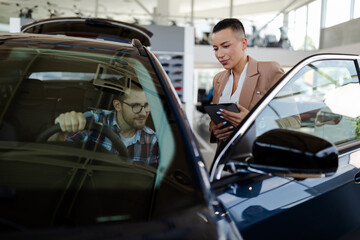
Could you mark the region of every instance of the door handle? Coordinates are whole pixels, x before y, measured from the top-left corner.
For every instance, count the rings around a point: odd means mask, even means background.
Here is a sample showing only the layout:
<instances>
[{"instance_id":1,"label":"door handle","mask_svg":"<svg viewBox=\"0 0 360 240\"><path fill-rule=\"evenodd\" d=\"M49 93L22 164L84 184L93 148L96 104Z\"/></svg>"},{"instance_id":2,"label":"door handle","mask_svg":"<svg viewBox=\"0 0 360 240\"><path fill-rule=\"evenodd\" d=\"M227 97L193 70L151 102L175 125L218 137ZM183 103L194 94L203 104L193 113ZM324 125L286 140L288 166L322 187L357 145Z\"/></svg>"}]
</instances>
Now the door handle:
<instances>
[{"instance_id":1,"label":"door handle","mask_svg":"<svg viewBox=\"0 0 360 240\"><path fill-rule=\"evenodd\" d=\"M360 184L360 170L359 172L355 174L354 181L356 184Z\"/></svg>"}]
</instances>

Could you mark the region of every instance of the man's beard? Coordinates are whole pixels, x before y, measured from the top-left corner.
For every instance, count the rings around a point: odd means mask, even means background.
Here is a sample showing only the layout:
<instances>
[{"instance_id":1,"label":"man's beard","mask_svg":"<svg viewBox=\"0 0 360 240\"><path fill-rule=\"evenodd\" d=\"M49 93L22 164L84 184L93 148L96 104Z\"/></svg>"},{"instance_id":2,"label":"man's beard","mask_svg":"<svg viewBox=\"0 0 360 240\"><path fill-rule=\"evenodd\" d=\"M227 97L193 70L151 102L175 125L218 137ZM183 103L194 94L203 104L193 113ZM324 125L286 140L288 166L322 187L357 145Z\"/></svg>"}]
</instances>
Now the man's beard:
<instances>
[{"instance_id":1,"label":"man's beard","mask_svg":"<svg viewBox=\"0 0 360 240\"><path fill-rule=\"evenodd\" d=\"M134 118L134 119L131 125L132 127L138 130L143 128L144 127L146 123L147 117L142 118L144 117L139 118L141 117L137 118ZM137 124L135 123L139 123L137 122L141 121L141 123Z\"/></svg>"}]
</instances>

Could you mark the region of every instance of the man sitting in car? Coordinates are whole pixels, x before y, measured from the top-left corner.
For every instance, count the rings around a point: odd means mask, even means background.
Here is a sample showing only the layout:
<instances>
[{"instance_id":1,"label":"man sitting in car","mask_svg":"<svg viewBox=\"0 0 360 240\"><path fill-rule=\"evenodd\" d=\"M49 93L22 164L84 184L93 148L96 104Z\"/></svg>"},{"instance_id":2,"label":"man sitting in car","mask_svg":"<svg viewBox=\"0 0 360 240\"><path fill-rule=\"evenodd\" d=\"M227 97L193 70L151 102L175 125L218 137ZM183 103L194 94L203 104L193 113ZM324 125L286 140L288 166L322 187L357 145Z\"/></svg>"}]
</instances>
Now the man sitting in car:
<instances>
[{"instance_id":1,"label":"man sitting in car","mask_svg":"<svg viewBox=\"0 0 360 240\"><path fill-rule=\"evenodd\" d=\"M136 165L145 165L157 168L159 161L159 148L157 136L153 130L145 125L147 119L149 115L150 109L144 92L140 86L133 84L131 89L121 93L113 102L114 110L94 110L83 113L73 111L60 114L55 120L55 124L59 124L63 133L56 136L56 140L77 141L85 141L89 140L100 144L108 150L113 152L117 152L112 145L112 143L108 138L101 136L96 132L82 131L85 127L86 121L93 121L101 123L112 130L119 135L124 144L127 148L129 154L130 162Z\"/></svg>"}]
</instances>

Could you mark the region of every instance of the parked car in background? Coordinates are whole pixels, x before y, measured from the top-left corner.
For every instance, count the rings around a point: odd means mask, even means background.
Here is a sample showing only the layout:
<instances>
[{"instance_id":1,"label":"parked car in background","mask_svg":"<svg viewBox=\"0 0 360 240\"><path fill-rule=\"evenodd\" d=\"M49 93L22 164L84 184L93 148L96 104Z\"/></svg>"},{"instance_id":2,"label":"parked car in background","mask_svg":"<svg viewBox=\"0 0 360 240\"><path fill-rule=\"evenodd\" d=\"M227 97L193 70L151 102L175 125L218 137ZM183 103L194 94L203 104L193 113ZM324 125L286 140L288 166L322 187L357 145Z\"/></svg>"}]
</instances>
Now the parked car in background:
<instances>
[{"instance_id":1,"label":"parked car in background","mask_svg":"<svg viewBox=\"0 0 360 240\"><path fill-rule=\"evenodd\" d=\"M280 239L334 239L352 237L360 231L360 209L357 205L360 199L359 155L358 102L351 98L359 89L359 56L326 54L313 56L303 60L286 74L264 97L229 138L219 146L210 173L206 168L195 138L188 123L175 90L156 56L138 40L134 39L129 43L70 36L54 36L50 34L0 34L0 239L30 238L39 239ZM150 112L146 124L157 136L160 159L157 167L134 164L121 138L100 124L90 122L86 125L87 131L99 133L99 138L108 138L117 150L113 152L92 141L53 141L51 136L62 130L53 122L59 114L71 111L83 112L114 109L113 102L119 95L131 92L135 85L144 91ZM349 107L345 112L333 105L332 98ZM307 112L314 114L314 118L307 118L304 125L300 121Z\"/></svg>"}]
</instances>

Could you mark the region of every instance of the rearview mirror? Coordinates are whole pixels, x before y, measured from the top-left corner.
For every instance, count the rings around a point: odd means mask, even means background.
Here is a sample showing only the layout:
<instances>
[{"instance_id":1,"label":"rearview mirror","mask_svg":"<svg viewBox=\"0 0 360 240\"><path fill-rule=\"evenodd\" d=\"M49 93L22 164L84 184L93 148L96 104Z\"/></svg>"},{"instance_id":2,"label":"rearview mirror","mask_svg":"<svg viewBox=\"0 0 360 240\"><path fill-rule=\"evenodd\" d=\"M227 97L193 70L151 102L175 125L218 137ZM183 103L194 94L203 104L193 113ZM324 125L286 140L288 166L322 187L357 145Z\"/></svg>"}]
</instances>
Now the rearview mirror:
<instances>
[{"instance_id":1,"label":"rearview mirror","mask_svg":"<svg viewBox=\"0 0 360 240\"><path fill-rule=\"evenodd\" d=\"M248 167L273 175L288 176L298 178L323 177L332 175L336 172L338 165L338 153L334 145L324 139L311 135L296 131L284 129L275 129L265 133L261 136L257 137L253 145L253 158L248 160Z\"/></svg>"}]
</instances>

